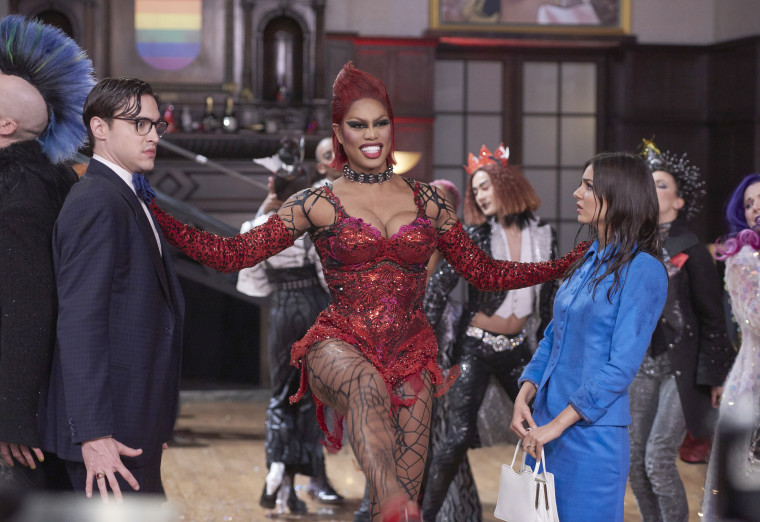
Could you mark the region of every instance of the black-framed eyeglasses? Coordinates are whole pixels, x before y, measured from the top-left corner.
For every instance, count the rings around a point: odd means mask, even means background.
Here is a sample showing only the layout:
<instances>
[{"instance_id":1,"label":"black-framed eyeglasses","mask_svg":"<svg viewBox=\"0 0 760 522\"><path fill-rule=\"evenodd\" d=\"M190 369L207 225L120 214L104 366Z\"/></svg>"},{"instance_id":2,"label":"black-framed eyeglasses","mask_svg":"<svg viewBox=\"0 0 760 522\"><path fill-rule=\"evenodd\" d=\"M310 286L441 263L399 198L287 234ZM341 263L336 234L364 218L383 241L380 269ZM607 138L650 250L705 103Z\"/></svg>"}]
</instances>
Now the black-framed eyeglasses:
<instances>
[{"instance_id":1,"label":"black-framed eyeglasses","mask_svg":"<svg viewBox=\"0 0 760 522\"><path fill-rule=\"evenodd\" d=\"M164 134L168 125L164 120L153 121L148 118L133 118L113 116L112 118L121 120L134 122L136 131L138 135L144 136L150 133L151 129L155 127L158 137L161 138Z\"/></svg>"}]
</instances>

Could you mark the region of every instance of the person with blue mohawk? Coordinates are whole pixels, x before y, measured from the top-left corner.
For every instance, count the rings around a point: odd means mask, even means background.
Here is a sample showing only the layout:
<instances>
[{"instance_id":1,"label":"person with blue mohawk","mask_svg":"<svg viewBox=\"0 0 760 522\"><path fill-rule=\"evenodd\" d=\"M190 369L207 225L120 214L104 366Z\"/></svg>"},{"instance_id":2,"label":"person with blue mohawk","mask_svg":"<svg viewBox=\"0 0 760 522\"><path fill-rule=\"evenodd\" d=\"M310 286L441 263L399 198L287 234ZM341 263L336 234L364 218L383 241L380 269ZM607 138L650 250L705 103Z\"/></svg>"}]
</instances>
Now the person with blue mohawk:
<instances>
[{"instance_id":1,"label":"person with blue mohawk","mask_svg":"<svg viewBox=\"0 0 760 522\"><path fill-rule=\"evenodd\" d=\"M53 225L69 189L77 179L73 170L63 164L82 146L87 136L81 115L85 99L95 82L92 63L83 50L59 29L16 15L0 18L0 170L0 340L0 488L36 489L65 486L66 474L56 467L54 458L43 455L37 419L40 394L49 377L55 336L57 306L51 246Z\"/></svg>"}]
</instances>

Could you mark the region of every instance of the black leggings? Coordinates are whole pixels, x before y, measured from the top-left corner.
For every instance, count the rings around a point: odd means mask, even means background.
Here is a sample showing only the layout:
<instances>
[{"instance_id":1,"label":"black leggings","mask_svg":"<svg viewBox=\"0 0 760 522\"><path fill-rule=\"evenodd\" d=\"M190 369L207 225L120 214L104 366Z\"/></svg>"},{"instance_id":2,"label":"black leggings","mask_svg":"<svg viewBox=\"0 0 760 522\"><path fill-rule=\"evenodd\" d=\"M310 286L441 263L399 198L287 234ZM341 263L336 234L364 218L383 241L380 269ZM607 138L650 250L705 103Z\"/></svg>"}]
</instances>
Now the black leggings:
<instances>
[{"instance_id":1,"label":"black leggings","mask_svg":"<svg viewBox=\"0 0 760 522\"><path fill-rule=\"evenodd\" d=\"M478 411L483 400L491 375L495 376L507 394L514 401L518 392L518 380L532 355L526 341L511 350L496 352L489 346L474 338L465 336L461 343L460 355L456 363L460 365L461 375L448 391L448 428L445 442L441 446L441 450L432 455L423 502L424 520L434 521L448 492L449 486L466 454L468 449L479 445L477 426Z\"/></svg>"}]
</instances>

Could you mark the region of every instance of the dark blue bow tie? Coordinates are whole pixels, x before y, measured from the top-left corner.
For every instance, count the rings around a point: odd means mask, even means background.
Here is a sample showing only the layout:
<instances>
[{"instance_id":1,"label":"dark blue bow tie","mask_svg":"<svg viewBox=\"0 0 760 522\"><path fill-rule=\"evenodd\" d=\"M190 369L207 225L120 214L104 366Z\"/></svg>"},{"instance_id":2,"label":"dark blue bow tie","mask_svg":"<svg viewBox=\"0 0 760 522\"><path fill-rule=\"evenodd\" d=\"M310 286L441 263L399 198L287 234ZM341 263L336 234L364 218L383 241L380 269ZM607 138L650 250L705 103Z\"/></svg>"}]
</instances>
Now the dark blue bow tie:
<instances>
[{"instance_id":1,"label":"dark blue bow tie","mask_svg":"<svg viewBox=\"0 0 760 522\"><path fill-rule=\"evenodd\" d=\"M156 192L152 189L146 176L134 172L132 180L137 196L147 204L145 205L150 205L156 196Z\"/></svg>"}]
</instances>

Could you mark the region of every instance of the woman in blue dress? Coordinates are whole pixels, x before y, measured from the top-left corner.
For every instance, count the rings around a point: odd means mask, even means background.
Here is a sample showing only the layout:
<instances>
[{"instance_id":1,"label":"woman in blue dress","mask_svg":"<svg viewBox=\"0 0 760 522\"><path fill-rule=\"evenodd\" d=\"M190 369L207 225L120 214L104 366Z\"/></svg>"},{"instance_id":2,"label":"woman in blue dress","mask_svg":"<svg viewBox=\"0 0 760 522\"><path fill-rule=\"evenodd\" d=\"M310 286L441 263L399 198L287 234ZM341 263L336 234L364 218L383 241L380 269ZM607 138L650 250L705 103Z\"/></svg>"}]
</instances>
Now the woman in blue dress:
<instances>
[{"instance_id":1,"label":"woman in blue dress","mask_svg":"<svg viewBox=\"0 0 760 522\"><path fill-rule=\"evenodd\" d=\"M511 428L522 440L524 449L534 458L545 451L549 472L554 474L559 519L563 522L598 520L623 522L623 503L630 461L628 427L630 420L628 388L642 361L665 302L667 290L667 275L661 260L658 232L658 202L651 173L641 158L626 153L602 153L587 162L579 188L573 194L577 203L578 222L589 227L594 242L585 255L571 266L555 298L553 317L536 352L519 380L520 391L516 400ZM535 399L532 413L529 403Z\"/></svg>"}]
</instances>

